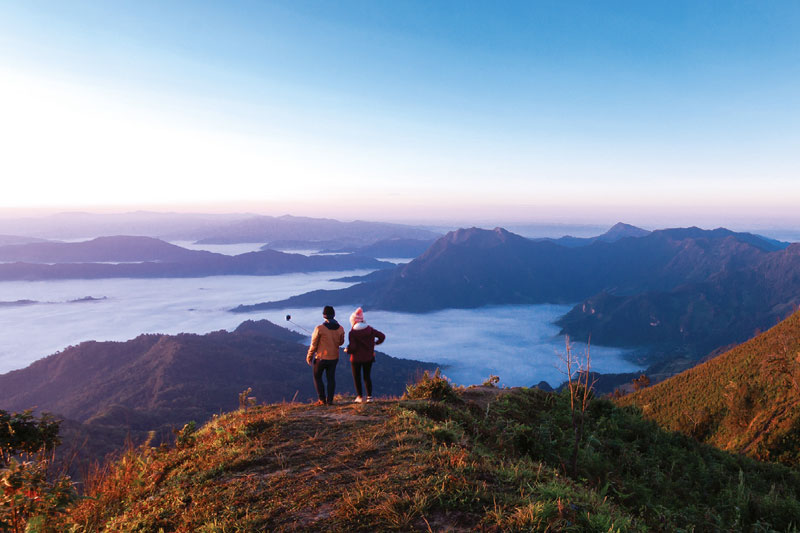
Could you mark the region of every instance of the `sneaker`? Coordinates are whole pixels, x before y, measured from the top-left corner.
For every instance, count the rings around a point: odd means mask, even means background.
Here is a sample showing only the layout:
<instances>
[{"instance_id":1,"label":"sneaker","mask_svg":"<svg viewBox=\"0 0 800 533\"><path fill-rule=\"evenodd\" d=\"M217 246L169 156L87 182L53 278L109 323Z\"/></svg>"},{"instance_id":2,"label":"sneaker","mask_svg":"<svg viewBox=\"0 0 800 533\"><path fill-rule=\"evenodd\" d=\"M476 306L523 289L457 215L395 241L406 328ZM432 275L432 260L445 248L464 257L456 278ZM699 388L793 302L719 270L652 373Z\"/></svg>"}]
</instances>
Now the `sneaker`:
<instances>
[{"instance_id":1,"label":"sneaker","mask_svg":"<svg viewBox=\"0 0 800 533\"><path fill-rule=\"evenodd\" d=\"M322 406L326 405L326 402L323 400L321 399L312 405L317 406Z\"/></svg>"},{"instance_id":2,"label":"sneaker","mask_svg":"<svg viewBox=\"0 0 800 533\"><path fill-rule=\"evenodd\" d=\"M372 396L368 396L366 400L367 403L371 403L373 400Z\"/></svg>"},{"instance_id":3,"label":"sneaker","mask_svg":"<svg viewBox=\"0 0 800 533\"><path fill-rule=\"evenodd\" d=\"M364 401L362 397L361 396L357 396L354 400L354 403L363 403Z\"/></svg>"}]
</instances>

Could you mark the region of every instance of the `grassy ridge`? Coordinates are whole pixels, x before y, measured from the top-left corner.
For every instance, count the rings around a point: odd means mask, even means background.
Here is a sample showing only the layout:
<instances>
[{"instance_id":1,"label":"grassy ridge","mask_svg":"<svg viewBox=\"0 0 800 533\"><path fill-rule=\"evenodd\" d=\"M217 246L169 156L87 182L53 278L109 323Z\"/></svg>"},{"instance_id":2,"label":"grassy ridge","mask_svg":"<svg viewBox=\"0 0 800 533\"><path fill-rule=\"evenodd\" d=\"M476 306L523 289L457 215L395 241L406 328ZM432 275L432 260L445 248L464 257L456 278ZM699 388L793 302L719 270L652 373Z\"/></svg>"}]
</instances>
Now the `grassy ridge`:
<instances>
[{"instance_id":1,"label":"grassy ridge","mask_svg":"<svg viewBox=\"0 0 800 533\"><path fill-rule=\"evenodd\" d=\"M618 404L639 406L646 417L655 421L663 427L681 432L723 449L747 454L758 459L777 461L796 466L800 461L800 311L791 316L768 331L709 361L656 385L620 399Z\"/></svg>"},{"instance_id":2,"label":"grassy ridge","mask_svg":"<svg viewBox=\"0 0 800 533\"><path fill-rule=\"evenodd\" d=\"M800 514L800 473L779 465L758 463L745 457L730 455L676 433L665 432L630 408L619 408L604 399L590 402L585 437L580 447L578 476L566 476L564 466L571 444L569 398L563 395L532 389L473 388L455 392L438 380L427 380L413 389L407 399L362 405L345 404L327 408L293 404L263 406L218 417L196 432L189 426L179 435L176 447L145 448L130 451L89 486L89 496L72 513L76 531L297 531L473 530L492 531L638 531L791 530Z\"/></svg>"}]
</instances>

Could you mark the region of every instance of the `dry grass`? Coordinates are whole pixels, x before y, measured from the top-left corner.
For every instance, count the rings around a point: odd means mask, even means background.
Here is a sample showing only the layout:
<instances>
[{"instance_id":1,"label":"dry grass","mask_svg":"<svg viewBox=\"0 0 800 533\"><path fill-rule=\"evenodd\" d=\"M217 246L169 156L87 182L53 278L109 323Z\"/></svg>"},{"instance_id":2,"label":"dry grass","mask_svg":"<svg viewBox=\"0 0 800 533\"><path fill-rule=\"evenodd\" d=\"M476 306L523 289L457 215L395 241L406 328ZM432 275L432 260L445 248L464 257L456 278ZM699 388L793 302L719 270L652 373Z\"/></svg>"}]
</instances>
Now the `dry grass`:
<instances>
[{"instance_id":1,"label":"dry grass","mask_svg":"<svg viewBox=\"0 0 800 533\"><path fill-rule=\"evenodd\" d=\"M332 407L286 404L258 407L218 417L194 434L182 435L180 447L131 450L93 482L90 496L72 512L76 532L181 532L340 531L655 531L735 529L748 525L780 524L784 531L800 508L798 476L779 466L758 465L665 433L628 410L615 409L607 400L592 405L588 436L581 449L581 476L566 477L563 459L569 448L569 398L536 390L482 391L473 389L453 401L409 400L393 400L360 405L342 402ZM436 392L441 383L427 383Z\"/></svg>"},{"instance_id":2,"label":"dry grass","mask_svg":"<svg viewBox=\"0 0 800 533\"><path fill-rule=\"evenodd\" d=\"M531 481L553 476L553 471L524 458L510 462L473 450L462 430L453 422L436 422L413 411L415 402L394 401L358 405L341 402L329 408L292 404L258 407L216 418L189 438L189 444L173 449L157 448L127 451L115 465L94 478L89 486L90 496L72 513L79 531L282 531L412 531L506 530L537 524L545 530L563 518L529 505L530 491L524 487Z\"/></svg>"}]
</instances>

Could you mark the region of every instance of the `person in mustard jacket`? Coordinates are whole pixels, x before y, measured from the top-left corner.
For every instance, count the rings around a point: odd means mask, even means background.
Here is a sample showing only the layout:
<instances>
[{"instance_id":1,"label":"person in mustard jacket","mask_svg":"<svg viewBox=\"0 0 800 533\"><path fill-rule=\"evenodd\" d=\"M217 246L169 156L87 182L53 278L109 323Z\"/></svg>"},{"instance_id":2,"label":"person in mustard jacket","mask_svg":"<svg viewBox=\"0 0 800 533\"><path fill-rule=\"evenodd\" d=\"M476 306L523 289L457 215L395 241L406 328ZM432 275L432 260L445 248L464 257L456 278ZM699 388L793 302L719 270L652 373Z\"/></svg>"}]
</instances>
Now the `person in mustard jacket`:
<instances>
[{"instance_id":1,"label":"person in mustard jacket","mask_svg":"<svg viewBox=\"0 0 800 533\"><path fill-rule=\"evenodd\" d=\"M319 399L315 405L332 405L335 389L335 369L339 359L339 347L344 344L344 329L335 319L335 309L331 306L324 306L323 315L325 321L314 329L310 346L307 355L307 363L313 366L313 373L315 386ZM327 383L327 396L322 377L324 371Z\"/></svg>"}]
</instances>

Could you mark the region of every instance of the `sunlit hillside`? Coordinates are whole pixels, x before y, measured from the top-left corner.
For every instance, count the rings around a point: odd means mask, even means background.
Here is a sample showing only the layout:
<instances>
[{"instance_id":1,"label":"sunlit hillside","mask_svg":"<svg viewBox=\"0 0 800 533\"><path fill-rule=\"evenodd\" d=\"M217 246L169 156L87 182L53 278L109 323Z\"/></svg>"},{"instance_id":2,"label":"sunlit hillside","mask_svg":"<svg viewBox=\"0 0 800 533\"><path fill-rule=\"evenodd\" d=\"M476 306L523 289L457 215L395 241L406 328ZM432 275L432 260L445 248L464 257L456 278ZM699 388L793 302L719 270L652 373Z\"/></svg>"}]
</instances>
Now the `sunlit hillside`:
<instances>
[{"instance_id":1,"label":"sunlit hillside","mask_svg":"<svg viewBox=\"0 0 800 533\"><path fill-rule=\"evenodd\" d=\"M131 450L90 484L88 496L68 516L78 531L203 531L639 531L787 530L800 514L800 473L781 465L759 463L748 458L719 451L680 434L664 432L632 410L620 408L601 398L590 402L575 473L568 465L573 436L568 396L534 389L501 389L481 387L455 391L443 380L432 378L411 389L408 398L360 405L344 403L331 407L285 404L262 406L221 416L196 431L189 425L178 435L176 446Z\"/></svg>"},{"instance_id":2,"label":"sunlit hillside","mask_svg":"<svg viewBox=\"0 0 800 533\"><path fill-rule=\"evenodd\" d=\"M726 450L745 453L758 459L776 461L797 466L800 462L800 310L768 331L709 361L656 385L620 399L620 405L638 405L646 417L655 421L665 428L676 430Z\"/></svg>"}]
</instances>

